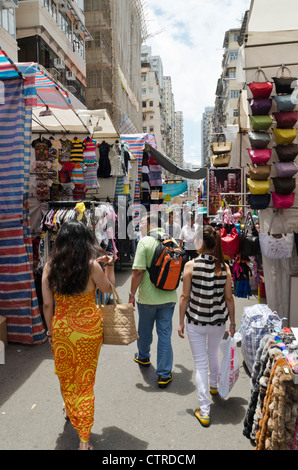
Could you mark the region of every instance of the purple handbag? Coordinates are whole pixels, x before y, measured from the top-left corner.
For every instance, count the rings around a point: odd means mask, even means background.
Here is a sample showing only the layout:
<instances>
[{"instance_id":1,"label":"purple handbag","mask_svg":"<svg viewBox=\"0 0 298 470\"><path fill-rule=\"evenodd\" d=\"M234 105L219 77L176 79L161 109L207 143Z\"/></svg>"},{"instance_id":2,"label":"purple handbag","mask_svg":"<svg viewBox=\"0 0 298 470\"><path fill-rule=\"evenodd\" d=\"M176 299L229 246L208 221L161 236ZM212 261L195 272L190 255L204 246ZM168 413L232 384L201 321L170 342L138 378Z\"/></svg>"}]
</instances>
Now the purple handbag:
<instances>
[{"instance_id":1,"label":"purple handbag","mask_svg":"<svg viewBox=\"0 0 298 470\"><path fill-rule=\"evenodd\" d=\"M249 103L251 108L252 114L253 115L268 115L271 109L272 105L272 99L268 98L269 99L264 98L260 98L258 99L249 99Z\"/></svg>"},{"instance_id":2,"label":"purple handbag","mask_svg":"<svg viewBox=\"0 0 298 470\"><path fill-rule=\"evenodd\" d=\"M293 162L276 162L275 165L278 177L281 178L291 178L298 172L298 168L296 166Z\"/></svg>"}]
</instances>

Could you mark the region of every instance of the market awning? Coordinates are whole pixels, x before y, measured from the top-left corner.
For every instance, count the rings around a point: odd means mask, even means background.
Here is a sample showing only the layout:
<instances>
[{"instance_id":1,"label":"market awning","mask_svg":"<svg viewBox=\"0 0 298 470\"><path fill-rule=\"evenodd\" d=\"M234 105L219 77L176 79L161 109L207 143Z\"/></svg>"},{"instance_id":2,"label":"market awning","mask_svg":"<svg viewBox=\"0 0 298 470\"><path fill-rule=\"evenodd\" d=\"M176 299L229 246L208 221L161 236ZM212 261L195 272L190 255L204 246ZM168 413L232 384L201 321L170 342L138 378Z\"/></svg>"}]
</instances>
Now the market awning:
<instances>
[{"instance_id":1,"label":"market awning","mask_svg":"<svg viewBox=\"0 0 298 470\"><path fill-rule=\"evenodd\" d=\"M188 187L187 182L185 181L181 182L173 183L167 183L162 185L162 191L164 195L169 195L172 197L178 196L182 194L187 191Z\"/></svg>"},{"instance_id":2,"label":"market awning","mask_svg":"<svg viewBox=\"0 0 298 470\"><path fill-rule=\"evenodd\" d=\"M107 109L90 110L84 109L77 109L76 111L81 119L88 128L91 134L94 139L102 139L103 137L106 139L110 138L115 139L119 138L120 141L120 136L116 130L108 113Z\"/></svg>"},{"instance_id":3,"label":"market awning","mask_svg":"<svg viewBox=\"0 0 298 470\"><path fill-rule=\"evenodd\" d=\"M164 155L149 144L146 144L149 152L162 167L166 170L175 175L178 175L188 179L193 179L197 180L202 179L207 177L207 168L202 168L198 170L192 170L179 167L175 162L168 157Z\"/></svg>"}]
</instances>

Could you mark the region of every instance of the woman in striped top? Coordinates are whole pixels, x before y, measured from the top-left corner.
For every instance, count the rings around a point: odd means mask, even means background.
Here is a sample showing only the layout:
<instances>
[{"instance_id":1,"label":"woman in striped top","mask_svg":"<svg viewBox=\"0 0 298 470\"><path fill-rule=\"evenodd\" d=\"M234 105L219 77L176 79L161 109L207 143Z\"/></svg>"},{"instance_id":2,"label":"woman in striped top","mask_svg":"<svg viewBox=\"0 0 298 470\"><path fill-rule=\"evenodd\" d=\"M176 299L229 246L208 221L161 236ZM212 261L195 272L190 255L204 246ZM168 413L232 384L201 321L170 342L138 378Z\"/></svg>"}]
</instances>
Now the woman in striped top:
<instances>
[{"instance_id":1,"label":"woman in striped top","mask_svg":"<svg viewBox=\"0 0 298 470\"><path fill-rule=\"evenodd\" d=\"M229 334L234 337L235 329L235 309L231 283L231 272L223 257L220 234L210 226L204 226L202 237L201 230L197 231L195 240L199 256L185 264L183 276L183 288L180 300L180 323L178 329L179 336L184 339L184 322L186 316L186 328L195 364L196 382L199 407L195 411L195 415L203 426L208 426L210 422L210 406L211 402L208 396L208 387L212 395L217 394L220 360L220 344L225 332L225 325L229 316L230 320ZM208 375L208 364L210 373Z\"/></svg>"}]
</instances>

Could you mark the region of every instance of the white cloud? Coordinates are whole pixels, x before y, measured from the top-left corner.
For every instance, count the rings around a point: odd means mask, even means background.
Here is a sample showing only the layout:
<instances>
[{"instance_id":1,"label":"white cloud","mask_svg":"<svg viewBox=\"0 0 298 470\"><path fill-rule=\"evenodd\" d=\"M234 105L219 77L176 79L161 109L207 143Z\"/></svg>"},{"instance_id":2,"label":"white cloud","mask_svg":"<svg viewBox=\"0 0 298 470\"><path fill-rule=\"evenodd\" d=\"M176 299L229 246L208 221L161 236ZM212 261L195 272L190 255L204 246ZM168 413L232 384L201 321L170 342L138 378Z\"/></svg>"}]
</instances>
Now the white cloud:
<instances>
[{"instance_id":1,"label":"white cloud","mask_svg":"<svg viewBox=\"0 0 298 470\"><path fill-rule=\"evenodd\" d=\"M200 132L200 123L205 107L214 105L217 81L221 73L221 66L223 55L223 44L225 32L234 27L240 27L242 18L245 12L250 6L250 0L201 0L188 0L184 3L179 0L147 0L145 11L147 15L147 23L149 31L153 36L146 41L152 48L152 54L160 56L163 62L164 74L171 76L175 100L176 110L183 111L185 121L197 123L198 135ZM185 153L190 152L191 147L200 146L200 134L193 138L196 143L191 141L190 135L185 143Z\"/></svg>"}]
</instances>

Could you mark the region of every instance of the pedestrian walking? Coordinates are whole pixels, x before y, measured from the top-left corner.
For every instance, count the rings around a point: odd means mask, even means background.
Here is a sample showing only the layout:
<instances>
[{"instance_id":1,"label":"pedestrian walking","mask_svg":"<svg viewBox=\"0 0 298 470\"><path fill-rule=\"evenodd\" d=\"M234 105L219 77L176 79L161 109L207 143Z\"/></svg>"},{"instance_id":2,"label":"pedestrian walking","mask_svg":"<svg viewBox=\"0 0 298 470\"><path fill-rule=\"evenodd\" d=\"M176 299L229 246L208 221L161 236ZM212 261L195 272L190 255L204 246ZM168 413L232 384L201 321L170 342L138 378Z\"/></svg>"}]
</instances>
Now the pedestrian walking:
<instances>
[{"instance_id":1,"label":"pedestrian walking","mask_svg":"<svg viewBox=\"0 0 298 470\"><path fill-rule=\"evenodd\" d=\"M167 220L164 224L164 229L166 233L176 240L177 243L179 243L179 239L181 231L181 228L179 224L174 220L174 216L173 211L171 211L167 214L168 216L168 222Z\"/></svg>"},{"instance_id":2,"label":"pedestrian walking","mask_svg":"<svg viewBox=\"0 0 298 470\"><path fill-rule=\"evenodd\" d=\"M234 298L232 294L230 267L225 263L222 251L220 233L210 226L204 226L202 236L198 230L195 240L199 255L185 265L183 275L183 287L179 304L179 314L180 320L178 328L179 337L184 338L185 318L186 316L186 330L190 344L195 364L195 373L198 401L199 406L195 411L195 415L202 425L206 427L210 424L210 406L211 402L208 394L214 395L218 394L218 384L220 364L220 344L225 332L227 319L230 318L229 335L233 337L235 332L235 313Z\"/></svg>"},{"instance_id":3,"label":"pedestrian walking","mask_svg":"<svg viewBox=\"0 0 298 470\"><path fill-rule=\"evenodd\" d=\"M47 333L54 357L55 372L58 376L65 407L65 417L70 420L77 432L80 440L79 450L92 450L93 448L89 441L91 431L94 421L94 387L98 358L102 342L102 320L100 310L96 304L95 296L97 287L104 293L111 292L111 283L115 283L114 267L112 257L104 255L96 259L98 255L93 235L83 223L76 220L71 220L64 223L58 233L49 258L44 268L42 279L42 290L44 306L44 315L48 330ZM105 273L101 267L99 261L105 265Z\"/></svg>"},{"instance_id":4,"label":"pedestrian walking","mask_svg":"<svg viewBox=\"0 0 298 470\"><path fill-rule=\"evenodd\" d=\"M171 339L172 333L172 319L177 298L176 290L168 291L158 289L151 280L147 268L151 266L155 250L159 242L156 237L151 235L162 235L165 233L160 223L160 217L158 213L148 212L141 220L140 225L141 231L143 236L138 243L136 252L132 268L132 273L131 286L129 296L129 301L135 305L135 296L138 289L138 297L137 302L139 319L138 324L138 330L139 338L137 342L138 351L134 356L134 360L141 366L146 367L150 366L151 346L153 339L153 328L155 324L158 338L157 349L157 362L156 373L158 377L158 388L166 388L172 380L173 352Z\"/></svg>"},{"instance_id":5,"label":"pedestrian walking","mask_svg":"<svg viewBox=\"0 0 298 470\"><path fill-rule=\"evenodd\" d=\"M196 232L198 226L195 222L195 214L192 212L188 212L186 215L186 224L182 228L179 237L179 245L184 251L184 264L191 259L193 259L197 256L197 252L194 241Z\"/></svg>"}]
</instances>

